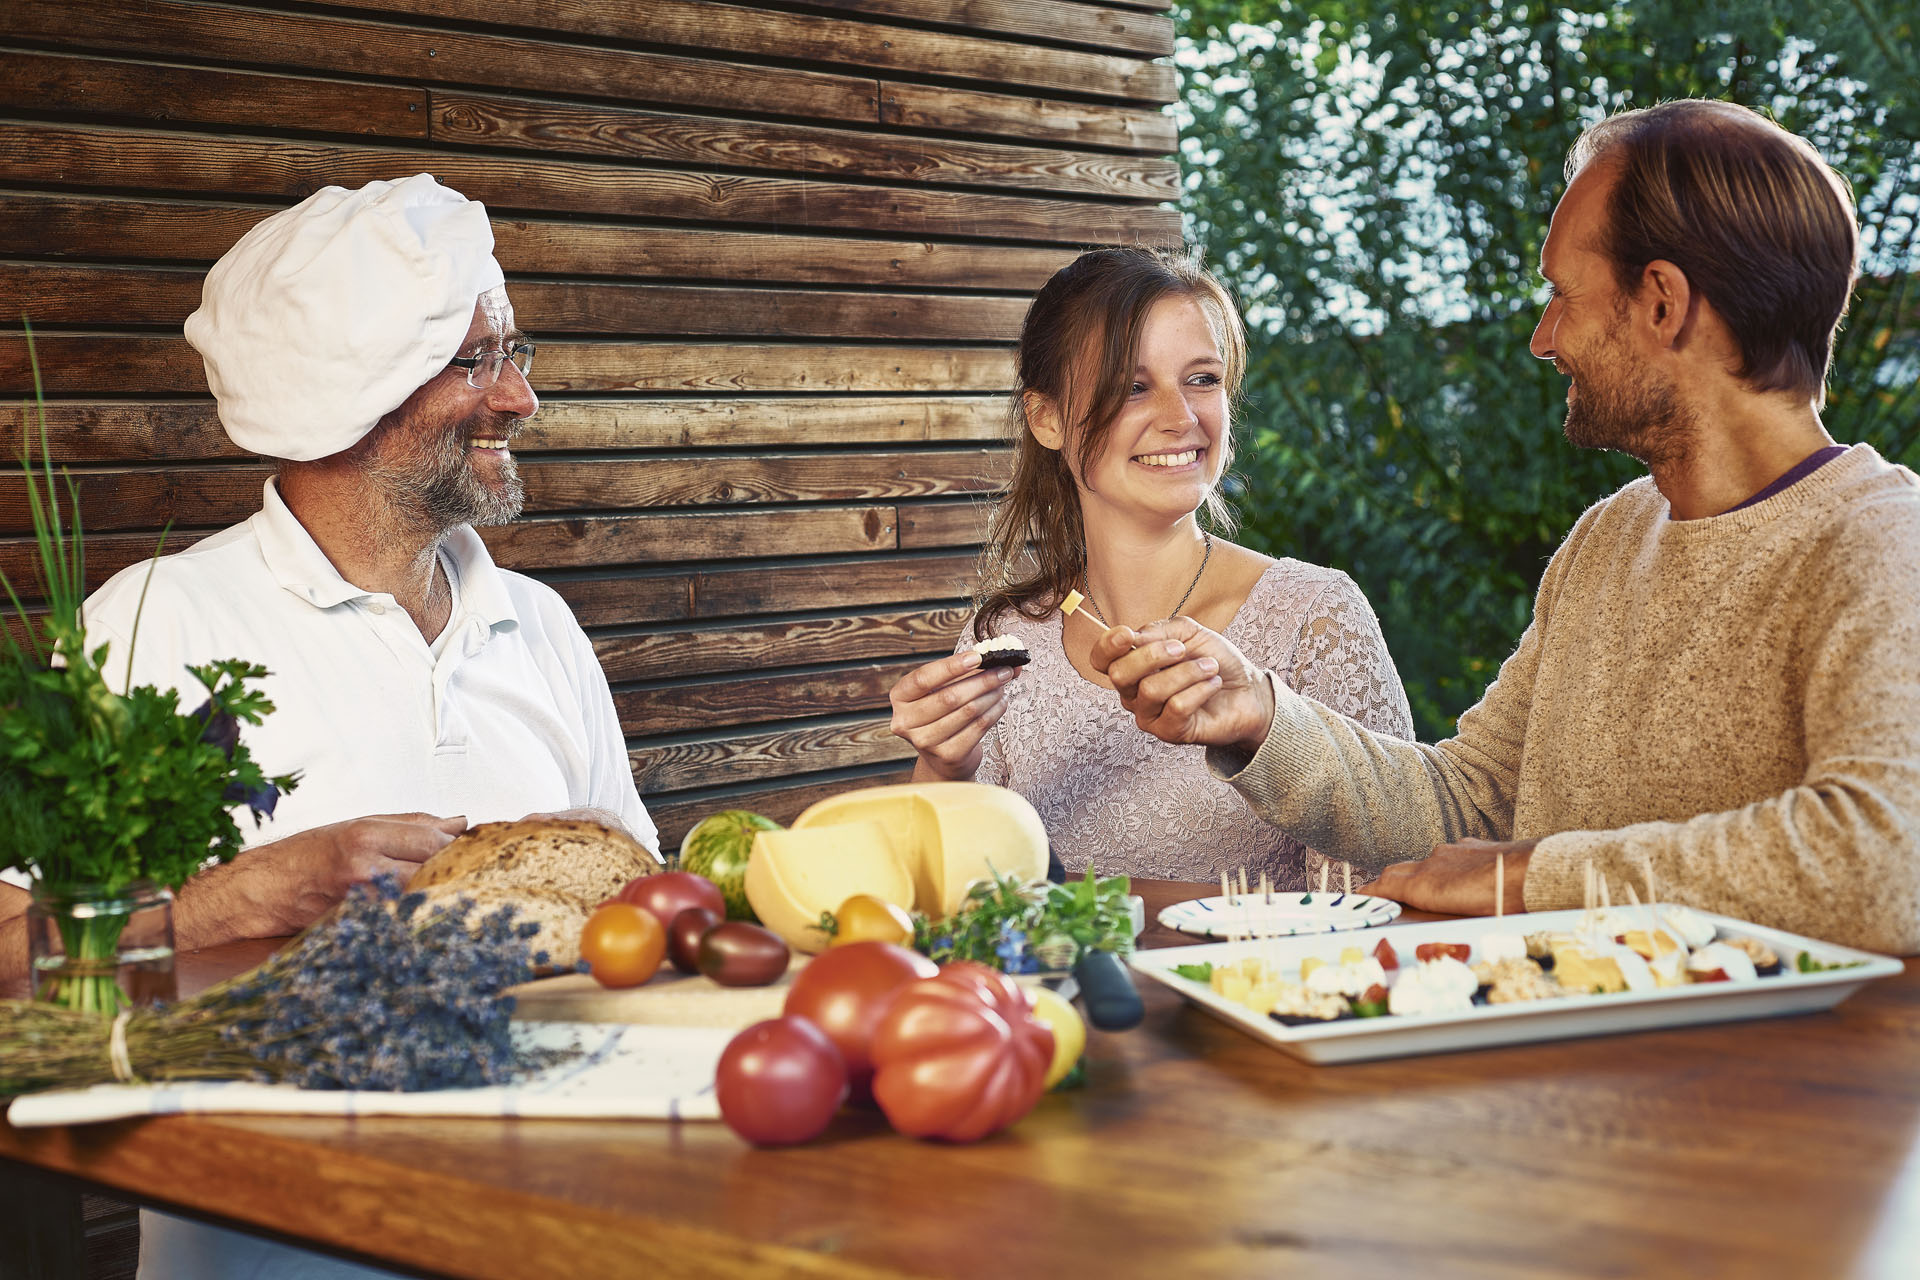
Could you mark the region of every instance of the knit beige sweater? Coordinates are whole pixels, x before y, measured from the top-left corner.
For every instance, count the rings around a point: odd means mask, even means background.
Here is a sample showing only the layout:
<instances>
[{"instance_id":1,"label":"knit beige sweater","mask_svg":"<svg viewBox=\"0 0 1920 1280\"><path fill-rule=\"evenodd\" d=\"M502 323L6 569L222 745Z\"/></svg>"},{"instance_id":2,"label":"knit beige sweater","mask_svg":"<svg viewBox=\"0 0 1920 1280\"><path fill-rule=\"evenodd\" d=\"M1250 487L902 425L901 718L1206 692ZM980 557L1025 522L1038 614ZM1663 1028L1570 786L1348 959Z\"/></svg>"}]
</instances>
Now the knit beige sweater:
<instances>
[{"instance_id":1,"label":"knit beige sweater","mask_svg":"<svg viewBox=\"0 0 1920 1280\"><path fill-rule=\"evenodd\" d=\"M1675 522L1651 478L1640 478L1586 512L1551 561L1538 591L1533 621L1480 703L1461 717L1456 738L1431 746L1375 735L1276 682L1277 712L1265 742L1251 760L1215 750L1209 760L1262 813L1306 845L1352 861L1424 857L1434 845L1469 836L1501 841L1540 838L1525 877L1529 910L1580 907L1587 859L1617 888L1643 885L1650 860L1663 899L1861 947L1903 954L1920 952L1920 479L1861 444L1765 502L1714 518Z\"/></svg>"}]
</instances>

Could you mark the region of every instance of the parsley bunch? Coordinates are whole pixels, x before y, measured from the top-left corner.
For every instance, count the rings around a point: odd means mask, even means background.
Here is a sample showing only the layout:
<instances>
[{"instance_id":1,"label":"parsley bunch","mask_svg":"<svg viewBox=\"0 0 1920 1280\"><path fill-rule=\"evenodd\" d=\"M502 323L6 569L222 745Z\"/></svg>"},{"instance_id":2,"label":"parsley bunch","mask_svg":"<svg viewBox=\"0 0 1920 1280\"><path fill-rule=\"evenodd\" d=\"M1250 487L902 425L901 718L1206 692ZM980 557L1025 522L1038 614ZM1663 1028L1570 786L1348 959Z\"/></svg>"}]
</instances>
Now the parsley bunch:
<instances>
[{"instance_id":1,"label":"parsley bunch","mask_svg":"<svg viewBox=\"0 0 1920 1280\"><path fill-rule=\"evenodd\" d=\"M938 920L915 916L915 948L941 964L954 960L972 960L1012 973L1070 969L1086 950L1108 950L1124 957L1132 952L1134 938L1128 896L1131 884L1126 876L1098 877L1090 866L1082 879L1058 885L1047 881L1026 882L1014 876L997 873L972 885L966 900L951 916Z\"/></svg>"},{"instance_id":2,"label":"parsley bunch","mask_svg":"<svg viewBox=\"0 0 1920 1280\"><path fill-rule=\"evenodd\" d=\"M21 455L47 609L38 620L30 615L11 581L0 579L17 616L19 635L0 627L0 830L7 831L6 865L26 870L47 886L94 886L109 895L140 879L176 888L207 860L226 860L241 850L241 834L228 807L244 805L259 822L296 780L293 776L266 777L240 740L240 723L257 724L273 709L270 700L247 684L266 675L266 669L234 658L190 669L207 690L207 701L193 712L181 711L176 693L143 686L115 692L108 682L109 646L86 647L81 607L85 592L84 547L76 484L65 476L72 528L62 516L42 411L39 416L40 457L36 469L33 426L24 428ZM114 666L130 672L130 656L114 655Z\"/></svg>"}]
</instances>

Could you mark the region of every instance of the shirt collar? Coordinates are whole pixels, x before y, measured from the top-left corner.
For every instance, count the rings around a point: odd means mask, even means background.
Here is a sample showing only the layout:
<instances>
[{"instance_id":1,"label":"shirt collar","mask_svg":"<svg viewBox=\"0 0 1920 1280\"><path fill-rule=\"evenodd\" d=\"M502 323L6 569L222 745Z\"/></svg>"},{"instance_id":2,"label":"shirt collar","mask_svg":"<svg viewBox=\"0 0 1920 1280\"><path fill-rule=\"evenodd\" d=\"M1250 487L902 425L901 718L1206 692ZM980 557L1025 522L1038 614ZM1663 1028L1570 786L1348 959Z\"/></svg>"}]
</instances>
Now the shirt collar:
<instances>
[{"instance_id":1,"label":"shirt collar","mask_svg":"<svg viewBox=\"0 0 1920 1280\"><path fill-rule=\"evenodd\" d=\"M281 587L318 608L329 608L351 601L371 598L375 594L346 581L278 493L277 478L269 477L264 486L262 508L249 520L268 568ZM460 526L448 536L442 546L460 576L462 599L466 616L481 620L491 628L515 628L519 625L500 573L481 539L470 526Z\"/></svg>"}]
</instances>

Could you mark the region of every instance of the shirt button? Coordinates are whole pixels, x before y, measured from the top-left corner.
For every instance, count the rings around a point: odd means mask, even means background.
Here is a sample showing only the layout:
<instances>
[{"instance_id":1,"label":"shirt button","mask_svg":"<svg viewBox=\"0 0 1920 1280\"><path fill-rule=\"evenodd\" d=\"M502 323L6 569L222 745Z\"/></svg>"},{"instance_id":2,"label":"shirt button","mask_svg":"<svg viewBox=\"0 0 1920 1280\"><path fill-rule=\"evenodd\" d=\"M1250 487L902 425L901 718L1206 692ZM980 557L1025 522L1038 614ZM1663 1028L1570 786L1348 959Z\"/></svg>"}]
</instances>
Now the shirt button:
<instances>
[{"instance_id":1,"label":"shirt button","mask_svg":"<svg viewBox=\"0 0 1920 1280\"><path fill-rule=\"evenodd\" d=\"M375 615L384 615L386 608L383 604L374 603L369 606L369 611Z\"/></svg>"}]
</instances>

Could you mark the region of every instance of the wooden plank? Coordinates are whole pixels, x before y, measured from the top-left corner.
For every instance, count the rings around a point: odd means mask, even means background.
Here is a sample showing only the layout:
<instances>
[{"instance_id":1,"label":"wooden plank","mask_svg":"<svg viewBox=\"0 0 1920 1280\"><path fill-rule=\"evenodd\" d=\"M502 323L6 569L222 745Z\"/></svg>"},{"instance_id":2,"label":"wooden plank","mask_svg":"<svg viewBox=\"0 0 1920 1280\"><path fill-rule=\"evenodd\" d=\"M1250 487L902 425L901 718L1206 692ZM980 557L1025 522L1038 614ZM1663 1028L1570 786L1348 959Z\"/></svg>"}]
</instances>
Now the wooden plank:
<instances>
[{"instance_id":1,"label":"wooden plank","mask_svg":"<svg viewBox=\"0 0 1920 1280\"><path fill-rule=\"evenodd\" d=\"M936 656L950 652L962 625L972 615L969 607L947 607L811 617L744 626L604 634L594 639L594 648L609 681L668 679L692 671L715 673L916 655ZM822 605L840 605L838 599L822 598Z\"/></svg>"},{"instance_id":2,"label":"wooden plank","mask_svg":"<svg viewBox=\"0 0 1920 1280\"><path fill-rule=\"evenodd\" d=\"M562 342L543 344L534 370L536 390L562 392L683 392L707 395L718 393L900 393L1007 392L1014 381L1011 354L1005 348L949 348L894 346ZM8 370L4 339L0 339L0 377Z\"/></svg>"},{"instance_id":3,"label":"wooden plank","mask_svg":"<svg viewBox=\"0 0 1920 1280\"><path fill-rule=\"evenodd\" d=\"M628 752L634 778L642 793L767 781L825 770L909 760L916 756L912 745L891 733L888 716L865 718L785 730L704 737L685 741L643 745Z\"/></svg>"},{"instance_id":4,"label":"wooden plank","mask_svg":"<svg viewBox=\"0 0 1920 1280\"><path fill-rule=\"evenodd\" d=\"M1179 196L1178 165L1169 158L1088 153L775 123L765 123L439 90L432 93L432 140L440 145L476 146L634 159L665 164L824 174L900 182L945 184L1151 201L1174 200Z\"/></svg>"},{"instance_id":5,"label":"wooden plank","mask_svg":"<svg viewBox=\"0 0 1920 1280\"><path fill-rule=\"evenodd\" d=\"M797 60L899 73L983 81L1158 103L1172 102L1178 93L1173 67L1126 56L1051 47L877 23L692 0L632 0L616 5L597 0L488 0L486 20L502 25L779 60ZM472 0L337 0L338 6L472 22Z\"/></svg>"},{"instance_id":6,"label":"wooden plank","mask_svg":"<svg viewBox=\"0 0 1920 1280\"><path fill-rule=\"evenodd\" d=\"M943 397L594 400L548 400L515 440L515 450L525 453L571 450L776 446L924 441L999 441L1006 432L1006 399L998 396L947 396Z\"/></svg>"},{"instance_id":7,"label":"wooden plank","mask_svg":"<svg viewBox=\"0 0 1920 1280\"><path fill-rule=\"evenodd\" d=\"M429 131L428 95L420 88L352 83L326 79L216 70L0 49L0 106L79 115L103 115L210 125L259 126L399 138L427 138Z\"/></svg>"},{"instance_id":8,"label":"wooden plank","mask_svg":"<svg viewBox=\"0 0 1920 1280\"><path fill-rule=\"evenodd\" d=\"M47 394L96 393L208 393L203 363L198 353L180 336L136 335L62 334L36 333L32 347L37 357L41 386ZM11 333L0 332L0 393L15 397L31 395L35 385L28 344L18 331Z\"/></svg>"},{"instance_id":9,"label":"wooden plank","mask_svg":"<svg viewBox=\"0 0 1920 1280\"><path fill-rule=\"evenodd\" d=\"M547 399L514 441L515 452L528 455L577 450L620 450L909 442L999 441L1005 432L1006 401L997 395L948 397L577 400ZM249 458L226 437L211 400L163 402L53 401L44 408L53 455L65 465L163 460L172 463ZM10 441L18 419L0 413L0 442Z\"/></svg>"},{"instance_id":10,"label":"wooden plank","mask_svg":"<svg viewBox=\"0 0 1920 1280\"><path fill-rule=\"evenodd\" d=\"M975 585L973 555L869 556L856 559L811 559L800 563L723 566L696 571L558 577L549 581L584 626L615 625L815 609L827 605L850 608L969 599Z\"/></svg>"},{"instance_id":11,"label":"wooden plank","mask_svg":"<svg viewBox=\"0 0 1920 1280\"><path fill-rule=\"evenodd\" d=\"M984 499L964 502L919 503L899 508L901 522L899 544L903 548L927 548L975 545L985 542L992 504Z\"/></svg>"},{"instance_id":12,"label":"wooden plank","mask_svg":"<svg viewBox=\"0 0 1920 1280\"><path fill-rule=\"evenodd\" d=\"M0 295L9 299L9 310L36 325L93 326L115 324L178 327L199 304L204 270L121 266L73 266L38 263L0 262Z\"/></svg>"},{"instance_id":13,"label":"wooden plank","mask_svg":"<svg viewBox=\"0 0 1920 1280\"><path fill-rule=\"evenodd\" d=\"M888 453L754 454L724 456L651 457L642 460L528 461L521 466L529 511L544 512L823 501L866 501L995 491L1005 483L1011 457L1005 450L959 449ZM0 495L11 492L0 476Z\"/></svg>"},{"instance_id":14,"label":"wooden plank","mask_svg":"<svg viewBox=\"0 0 1920 1280\"><path fill-rule=\"evenodd\" d=\"M887 692L899 678L921 663L916 659L762 676L688 681L613 690L614 703L628 734L655 734L712 730L717 725L779 722L822 715L844 715L887 707Z\"/></svg>"},{"instance_id":15,"label":"wooden plank","mask_svg":"<svg viewBox=\"0 0 1920 1280\"><path fill-rule=\"evenodd\" d=\"M910 781L911 769L887 768L869 770L855 775L839 774L823 780L784 786L723 788L691 794L647 799L647 809L660 830L663 850L677 850L686 832L702 818L726 808L746 808L787 824L816 801L859 787L899 784Z\"/></svg>"},{"instance_id":16,"label":"wooden plank","mask_svg":"<svg viewBox=\"0 0 1920 1280\"><path fill-rule=\"evenodd\" d=\"M535 519L481 531L498 564L523 571L546 568L589 567L789 555L799 551L820 555L894 549L897 514L892 506L816 506L812 507L717 513L638 514L611 517Z\"/></svg>"},{"instance_id":17,"label":"wooden plank","mask_svg":"<svg viewBox=\"0 0 1920 1280\"><path fill-rule=\"evenodd\" d=\"M563 568L608 568L625 564L656 564L791 555L798 549L823 556L895 549L895 515L892 506L816 506L802 508L666 514L646 513L589 519L575 517L531 519L481 532L498 564L521 571ZM159 535L152 531L88 535L86 546L88 589L105 582L114 572L152 556ZM38 590L28 597L24 588L37 582L37 549L28 537L0 538L0 571L23 589L23 598L38 602ZM171 555L218 530L205 527L175 527L168 536L165 550Z\"/></svg>"},{"instance_id":18,"label":"wooden plank","mask_svg":"<svg viewBox=\"0 0 1920 1280\"><path fill-rule=\"evenodd\" d=\"M570 391L891 393L945 390L1003 392L1012 384L1011 357L1002 349L714 344L543 343L534 381L540 393ZM183 337L40 334L35 337L42 383L49 394L206 392L204 365ZM33 386L25 342L17 335L0 334L0 393L29 394Z\"/></svg>"},{"instance_id":19,"label":"wooden plank","mask_svg":"<svg viewBox=\"0 0 1920 1280\"><path fill-rule=\"evenodd\" d=\"M875 119L875 85L870 77L664 54L650 50L607 48L447 29L173 0L31 0L9 6L6 33L64 46L174 58L187 49L196 60L257 65L266 61L308 72L323 71L414 82L558 93L657 105L859 121ZM536 19L526 25L546 31L547 23Z\"/></svg>"},{"instance_id":20,"label":"wooden plank","mask_svg":"<svg viewBox=\"0 0 1920 1280\"><path fill-rule=\"evenodd\" d=\"M1173 54L1176 42L1173 22L1168 18L1059 0L805 0L810 7L843 10L973 31L1033 38L1040 42L1058 42L1155 57Z\"/></svg>"},{"instance_id":21,"label":"wooden plank","mask_svg":"<svg viewBox=\"0 0 1920 1280\"><path fill-rule=\"evenodd\" d=\"M68 473L78 489L81 518L91 546L94 533L131 529L159 529L174 519L197 525L237 523L259 509L263 484L273 473L272 466L126 468ZM25 496L25 481L18 471L0 473L0 535L16 535L31 532L30 510Z\"/></svg>"},{"instance_id":22,"label":"wooden plank","mask_svg":"<svg viewBox=\"0 0 1920 1280\"><path fill-rule=\"evenodd\" d=\"M1154 110L1057 100L971 89L883 81L880 85L879 119L887 124L908 129L1007 137L1074 147L1102 147L1167 154L1178 144L1177 126L1170 115Z\"/></svg>"},{"instance_id":23,"label":"wooden plank","mask_svg":"<svg viewBox=\"0 0 1920 1280\"><path fill-rule=\"evenodd\" d=\"M227 438L212 401L130 403L107 401L54 401L44 406L47 433L53 456L62 465L93 463L166 460L172 462L251 458ZM0 458L13 459L17 454L16 418L0 411ZM38 414L31 420L38 431Z\"/></svg>"},{"instance_id":24,"label":"wooden plank","mask_svg":"<svg viewBox=\"0 0 1920 1280\"><path fill-rule=\"evenodd\" d=\"M0 168L17 184L45 183L91 187L153 186L213 195L272 195L296 201L326 183L357 187L370 180L427 169L456 190L499 209L617 215L644 209L651 218L725 223L870 229L899 234L1024 239L1055 243L1130 243L1178 236L1178 214L1174 209L920 188L871 186L785 178L643 170L629 166L293 141L9 123L0 125Z\"/></svg>"},{"instance_id":25,"label":"wooden plank","mask_svg":"<svg viewBox=\"0 0 1920 1280\"><path fill-rule=\"evenodd\" d=\"M1029 305L1024 297L948 296L887 292L747 289L673 285L515 282L510 289L522 327L539 334L585 334L926 339L954 341L1014 341ZM11 308L37 325L96 326L107 320L119 324L176 328L200 305L203 271L193 268L0 262L0 293Z\"/></svg>"},{"instance_id":26,"label":"wooden plank","mask_svg":"<svg viewBox=\"0 0 1920 1280\"><path fill-rule=\"evenodd\" d=\"M496 255L510 272L780 282L1010 290L1029 295L1076 255L1073 249L937 243L702 229L637 227L495 218Z\"/></svg>"},{"instance_id":27,"label":"wooden plank","mask_svg":"<svg viewBox=\"0 0 1920 1280\"><path fill-rule=\"evenodd\" d=\"M1011 354L1003 348L580 342L543 342L533 373L538 392L821 393L1006 392L1013 381ZM35 340L43 386L49 394L136 394L207 393L203 361L182 336L38 333ZM17 333L0 333L0 394L31 395L33 384L26 341Z\"/></svg>"},{"instance_id":28,"label":"wooden plank","mask_svg":"<svg viewBox=\"0 0 1920 1280\"><path fill-rule=\"evenodd\" d=\"M1076 255L1073 249L906 241L665 227L660 228L494 218L495 255L511 273L693 279L1012 291L1029 295ZM88 195L0 192L0 223L9 229L8 251L19 258L94 258L211 263L275 208L173 200L130 200Z\"/></svg>"},{"instance_id":29,"label":"wooden plank","mask_svg":"<svg viewBox=\"0 0 1920 1280\"><path fill-rule=\"evenodd\" d=\"M1029 302L1023 298L866 292L721 288L670 285L519 282L510 287L521 327L536 333L739 337L743 336L1011 342L1017 339ZM0 287L8 272L0 267Z\"/></svg>"},{"instance_id":30,"label":"wooden plank","mask_svg":"<svg viewBox=\"0 0 1920 1280\"><path fill-rule=\"evenodd\" d=\"M279 208L171 200L131 200L100 196L0 191L0 224L8 228L8 251L21 257L98 257L125 260L184 261L209 264L233 246L253 225Z\"/></svg>"},{"instance_id":31,"label":"wooden plank","mask_svg":"<svg viewBox=\"0 0 1920 1280\"><path fill-rule=\"evenodd\" d=\"M616 510L648 511L677 507L912 498L991 491L1004 484L1009 456L1004 450L962 449L887 453L765 454L567 461L525 460L521 465L529 514ZM83 523L87 530L157 529L172 521L231 524L259 509L261 491L272 466L116 468L74 472ZM27 533L32 529L23 476L0 471L0 535Z\"/></svg>"}]
</instances>

